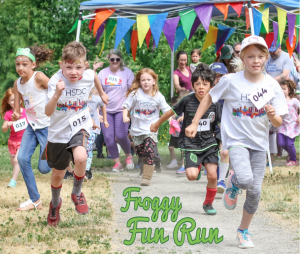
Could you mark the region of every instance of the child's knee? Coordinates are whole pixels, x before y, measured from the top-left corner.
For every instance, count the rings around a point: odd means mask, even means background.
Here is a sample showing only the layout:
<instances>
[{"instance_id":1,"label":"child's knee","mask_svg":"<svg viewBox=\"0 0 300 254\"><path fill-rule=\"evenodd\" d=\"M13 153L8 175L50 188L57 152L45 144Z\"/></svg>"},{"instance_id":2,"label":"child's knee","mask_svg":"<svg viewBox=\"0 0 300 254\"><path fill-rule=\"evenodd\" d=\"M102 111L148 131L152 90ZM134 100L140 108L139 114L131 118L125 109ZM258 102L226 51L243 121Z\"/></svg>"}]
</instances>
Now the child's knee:
<instances>
[{"instance_id":1,"label":"child's knee","mask_svg":"<svg viewBox=\"0 0 300 254\"><path fill-rule=\"evenodd\" d=\"M251 175L247 176L243 176L243 178L239 179L238 178L238 182L239 183L235 184L238 188L242 189L247 190L251 188L253 184L253 176L249 176Z\"/></svg>"},{"instance_id":2,"label":"child's knee","mask_svg":"<svg viewBox=\"0 0 300 254\"><path fill-rule=\"evenodd\" d=\"M225 158L224 159L228 158L229 154L229 151L227 150L221 150L220 153L221 158Z\"/></svg>"},{"instance_id":3,"label":"child's knee","mask_svg":"<svg viewBox=\"0 0 300 254\"><path fill-rule=\"evenodd\" d=\"M186 174L187 178L189 181L193 181L197 179L198 175L196 172L197 171L187 170L186 169Z\"/></svg>"},{"instance_id":4,"label":"child's knee","mask_svg":"<svg viewBox=\"0 0 300 254\"><path fill-rule=\"evenodd\" d=\"M75 158L74 156L74 161L75 165L80 166L82 166L86 164L87 158L87 154L85 153L86 154L81 154L76 156Z\"/></svg>"}]
</instances>

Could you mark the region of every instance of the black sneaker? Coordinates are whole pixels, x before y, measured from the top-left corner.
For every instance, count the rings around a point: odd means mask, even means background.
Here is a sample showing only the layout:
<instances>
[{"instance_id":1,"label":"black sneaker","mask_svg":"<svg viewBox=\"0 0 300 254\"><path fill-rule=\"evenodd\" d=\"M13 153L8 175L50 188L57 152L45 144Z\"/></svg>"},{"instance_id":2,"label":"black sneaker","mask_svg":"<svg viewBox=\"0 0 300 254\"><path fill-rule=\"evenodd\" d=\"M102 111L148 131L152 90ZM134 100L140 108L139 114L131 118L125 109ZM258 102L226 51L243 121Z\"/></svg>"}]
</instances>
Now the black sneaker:
<instances>
[{"instance_id":1,"label":"black sneaker","mask_svg":"<svg viewBox=\"0 0 300 254\"><path fill-rule=\"evenodd\" d=\"M161 173L162 171L162 166L160 162L159 165L155 165L155 169L157 173Z\"/></svg>"},{"instance_id":2,"label":"black sneaker","mask_svg":"<svg viewBox=\"0 0 300 254\"><path fill-rule=\"evenodd\" d=\"M85 179L90 180L94 179L93 178L92 169L88 170L90 171L86 171Z\"/></svg>"},{"instance_id":3,"label":"black sneaker","mask_svg":"<svg viewBox=\"0 0 300 254\"><path fill-rule=\"evenodd\" d=\"M97 154L97 158L104 159L105 158L103 154Z\"/></svg>"},{"instance_id":4,"label":"black sneaker","mask_svg":"<svg viewBox=\"0 0 300 254\"><path fill-rule=\"evenodd\" d=\"M139 174L138 177L142 177L143 175L143 170L141 169Z\"/></svg>"},{"instance_id":5,"label":"black sneaker","mask_svg":"<svg viewBox=\"0 0 300 254\"><path fill-rule=\"evenodd\" d=\"M73 179L73 173L71 173L67 171L66 171L65 175L63 179L65 180L69 179Z\"/></svg>"}]
</instances>

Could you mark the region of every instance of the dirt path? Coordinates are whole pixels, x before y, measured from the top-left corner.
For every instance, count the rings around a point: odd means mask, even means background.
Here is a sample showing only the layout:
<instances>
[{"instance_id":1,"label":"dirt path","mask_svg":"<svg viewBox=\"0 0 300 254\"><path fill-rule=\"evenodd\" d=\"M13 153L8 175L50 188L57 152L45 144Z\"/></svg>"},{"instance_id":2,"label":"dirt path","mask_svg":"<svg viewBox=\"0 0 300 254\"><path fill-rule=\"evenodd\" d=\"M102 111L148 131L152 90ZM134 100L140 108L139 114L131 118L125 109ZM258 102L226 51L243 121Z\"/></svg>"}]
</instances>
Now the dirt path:
<instances>
[{"instance_id":1,"label":"dirt path","mask_svg":"<svg viewBox=\"0 0 300 254\"><path fill-rule=\"evenodd\" d=\"M233 211L226 210L222 203L221 194L217 194L216 198L214 202L214 208L218 211L216 216L207 216L201 207L205 197L206 185L206 176L202 176L201 180L197 182L189 182L184 175L179 177L175 175L175 170L164 170L161 174L155 173L150 187L141 187L140 184L141 178L137 177L139 171L133 171L121 173L111 174L110 180L115 180L112 184L112 200L115 213L114 232L112 236L112 253L209 253L251 253L299 253L299 238L297 232L289 231L290 229L279 225L276 221L268 217L260 206L254 218L249 230L253 235L252 239L255 245L254 249L243 250L239 249L236 240L236 231L241 219L242 210L245 197L245 193L239 196L237 208ZM123 241L131 238L129 231L133 225L128 228L126 225L129 219L140 216L151 217L153 212L151 208L146 212L140 206L136 212L131 201L130 209L126 212L121 212L119 208L127 206L123 196L123 191L129 187L140 187L141 189L139 193L132 193L133 197L139 196L143 198L148 197L152 199L156 196L161 200L165 197L179 197L182 204L182 208L179 212L177 221L172 223L171 219L172 211L169 212L168 220L164 222L161 221L162 212L160 212L157 222L138 222L137 228L152 228L153 232L157 228L164 228L164 237L169 236L169 240L163 244L159 243L141 244L141 234L138 234L133 244L129 246L124 245ZM183 245L180 247L174 243L173 234L175 226L179 220L186 217L189 217L196 221L196 227L191 233L194 240L197 228L206 228L208 234L210 228L219 228L219 237L223 236L223 241L217 244L215 242L211 243L190 245L186 237ZM179 230L178 237L180 241L181 234ZM191 224L186 222L187 229Z\"/></svg>"}]
</instances>

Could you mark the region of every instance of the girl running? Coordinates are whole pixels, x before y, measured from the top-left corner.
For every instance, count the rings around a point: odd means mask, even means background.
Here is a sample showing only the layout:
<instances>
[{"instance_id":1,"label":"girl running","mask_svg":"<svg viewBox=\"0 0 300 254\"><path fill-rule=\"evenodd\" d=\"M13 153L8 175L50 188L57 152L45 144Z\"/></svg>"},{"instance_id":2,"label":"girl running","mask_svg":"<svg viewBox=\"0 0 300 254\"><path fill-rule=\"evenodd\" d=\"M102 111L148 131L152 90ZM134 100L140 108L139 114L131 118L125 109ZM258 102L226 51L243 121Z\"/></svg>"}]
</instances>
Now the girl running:
<instances>
[{"instance_id":1,"label":"girl running","mask_svg":"<svg viewBox=\"0 0 300 254\"><path fill-rule=\"evenodd\" d=\"M127 98L123 104L123 119L124 123L129 123L128 111L132 110L131 125L130 135L131 135L135 145L136 154L137 154L139 158L143 158L144 163L143 168L143 172L141 184L143 186L149 186L154 169L154 156L158 140L157 137L157 132L152 132L148 129L150 124L156 122L159 118L160 109L164 113L171 109L170 108L164 97L159 91L158 84L158 77L152 69L146 68L142 68L136 75L131 88L127 91L126 96Z\"/></svg>"},{"instance_id":2,"label":"girl running","mask_svg":"<svg viewBox=\"0 0 300 254\"><path fill-rule=\"evenodd\" d=\"M17 183L16 181L19 173L20 169L17 158L23 134L27 125L26 112L22 107L21 110L21 115L18 125L13 125L12 119L12 115L14 111L14 96L13 89L9 88L6 92L2 100L1 111L1 115L4 120L3 126L2 127L2 131L5 132L9 129L11 130L10 135L8 141L8 148L10 155L11 163L13 167L13 174L12 178L7 186L9 188L15 188ZM23 104L23 99L24 98L20 97L20 104Z\"/></svg>"},{"instance_id":3,"label":"girl running","mask_svg":"<svg viewBox=\"0 0 300 254\"><path fill-rule=\"evenodd\" d=\"M300 102L296 98L296 93L294 92L296 89L296 84L290 80L286 80L285 82L280 84L282 90L284 94L288 107L288 114L283 119L283 123L278 129L278 143L280 147L281 147L289 153L286 166L293 166L298 165L296 158L296 150L294 145L295 139L300 133L300 115L298 115L298 111L300 107Z\"/></svg>"},{"instance_id":4,"label":"girl running","mask_svg":"<svg viewBox=\"0 0 300 254\"><path fill-rule=\"evenodd\" d=\"M190 126L187 127L185 131L188 137L194 137L197 132L197 128L199 121L211 104L216 102L220 99L224 99L221 130L223 149L228 149L233 171L228 180L226 190L223 194L223 201L224 205L227 209L232 210L236 207L238 194L247 189L246 200L244 206L242 220L237 232L237 238L240 248L249 248L254 247L248 231L251 221L258 207L260 197L262 182L264 177L266 161L266 152L268 149L268 121L270 120L275 127L279 127L282 123L282 115L288 114L288 110L283 93L278 84L272 77L263 72L264 65L269 55L268 47L264 39L258 36L251 36L243 40L242 44L240 57L245 66L245 70L234 74L230 74L222 77L219 83L205 96L200 105ZM258 110L252 102L260 102L261 98L263 102L259 104L263 107ZM268 98L269 105L264 104L264 98Z\"/></svg>"},{"instance_id":5,"label":"girl running","mask_svg":"<svg viewBox=\"0 0 300 254\"><path fill-rule=\"evenodd\" d=\"M191 52L191 57L192 63L190 65L190 69L192 73L194 72L199 63L202 63L199 61L201 58L201 53L200 49L193 49Z\"/></svg>"},{"instance_id":6,"label":"girl running","mask_svg":"<svg viewBox=\"0 0 300 254\"><path fill-rule=\"evenodd\" d=\"M15 62L16 70L20 77L14 84L14 102L15 110L12 116L12 120L16 121L20 119L20 102L21 94L23 97L27 118L29 123L23 135L21 144L18 156L18 160L23 177L26 184L30 199L20 205L19 211L25 210L40 209L42 208L40 197L37 187L33 170L31 164L31 158L36 148L40 143L40 153L38 167L39 172L43 174L49 173L51 169L48 165L46 160L41 160L42 153L47 144L48 128L51 119L45 115L45 104L47 97L48 82L49 78L41 72L35 71L41 64L52 59L53 51L44 47L32 46L34 47L20 48L17 50Z\"/></svg>"}]
</instances>

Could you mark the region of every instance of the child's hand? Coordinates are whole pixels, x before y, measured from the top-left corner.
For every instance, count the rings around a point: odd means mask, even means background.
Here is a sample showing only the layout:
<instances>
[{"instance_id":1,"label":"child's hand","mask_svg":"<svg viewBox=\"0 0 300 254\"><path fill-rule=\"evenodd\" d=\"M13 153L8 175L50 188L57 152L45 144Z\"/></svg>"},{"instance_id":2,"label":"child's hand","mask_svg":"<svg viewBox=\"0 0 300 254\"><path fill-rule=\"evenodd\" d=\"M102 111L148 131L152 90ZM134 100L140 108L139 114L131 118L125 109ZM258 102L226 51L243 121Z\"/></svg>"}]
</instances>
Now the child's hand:
<instances>
[{"instance_id":1,"label":"child's hand","mask_svg":"<svg viewBox=\"0 0 300 254\"><path fill-rule=\"evenodd\" d=\"M13 125L13 122L12 121L8 121L7 124L9 127Z\"/></svg>"},{"instance_id":2,"label":"child's hand","mask_svg":"<svg viewBox=\"0 0 300 254\"><path fill-rule=\"evenodd\" d=\"M125 123L129 123L130 122L130 118L126 116L127 117L123 117L123 122Z\"/></svg>"},{"instance_id":3,"label":"child's hand","mask_svg":"<svg viewBox=\"0 0 300 254\"><path fill-rule=\"evenodd\" d=\"M105 128L108 128L109 126L108 122L106 120L104 123Z\"/></svg>"},{"instance_id":4,"label":"child's hand","mask_svg":"<svg viewBox=\"0 0 300 254\"><path fill-rule=\"evenodd\" d=\"M100 96L104 104L108 105L109 98L107 94L104 92L100 95Z\"/></svg>"},{"instance_id":5,"label":"child's hand","mask_svg":"<svg viewBox=\"0 0 300 254\"><path fill-rule=\"evenodd\" d=\"M298 125L300 125L300 115L299 115L296 122L297 122Z\"/></svg>"},{"instance_id":6,"label":"child's hand","mask_svg":"<svg viewBox=\"0 0 300 254\"><path fill-rule=\"evenodd\" d=\"M182 116L177 119L178 122L182 122L184 118L184 116Z\"/></svg>"},{"instance_id":7,"label":"child's hand","mask_svg":"<svg viewBox=\"0 0 300 254\"><path fill-rule=\"evenodd\" d=\"M196 125L192 123L192 124L185 128L185 135L188 137L194 138L196 136L197 130L197 125Z\"/></svg>"},{"instance_id":8,"label":"child's hand","mask_svg":"<svg viewBox=\"0 0 300 254\"><path fill-rule=\"evenodd\" d=\"M20 119L20 114L19 114L15 112L12 114L12 121L16 121Z\"/></svg>"},{"instance_id":9,"label":"child's hand","mask_svg":"<svg viewBox=\"0 0 300 254\"><path fill-rule=\"evenodd\" d=\"M93 66L93 70L95 71L99 68L102 68L104 64L103 62L97 62L99 63L94 62Z\"/></svg>"},{"instance_id":10,"label":"child's hand","mask_svg":"<svg viewBox=\"0 0 300 254\"><path fill-rule=\"evenodd\" d=\"M100 127L96 125L93 119L92 118L93 125L92 129L94 130L98 128L98 129L102 129Z\"/></svg>"},{"instance_id":11,"label":"child's hand","mask_svg":"<svg viewBox=\"0 0 300 254\"><path fill-rule=\"evenodd\" d=\"M265 105L265 110L267 115L270 120L275 117L275 110L273 106L271 105Z\"/></svg>"},{"instance_id":12,"label":"child's hand","mask_svg":"<svg viewBox=\"0 0 300 254\"><path fill-rule=\"evenodd\" d=\"M156 123L152 123L150 127L150 131L156 133L158 131L158 127L157 127Z\"/></svg>"},{"instance_id":13,"label":"child's hand","mask_svg":"<svg viewBox=\"0 0 300 254\"><path fill-rule=\"evenodd\" d=\"M103 123L103 116L101 115L99 115L99 119L100 123Z\"/></svg>"},{"instance_id":14,"label":"child's hand","mask_svg":"<svg viewBox=\"0 0 300 254\"><path fill-rule=\"evenodd\" d=\"M55 93L60 97L63 91L64 89L65 91L65 85L64 81L61 80L63 79L60 79L56 86L56 90Z\"/></svg>"}]
</instances>

